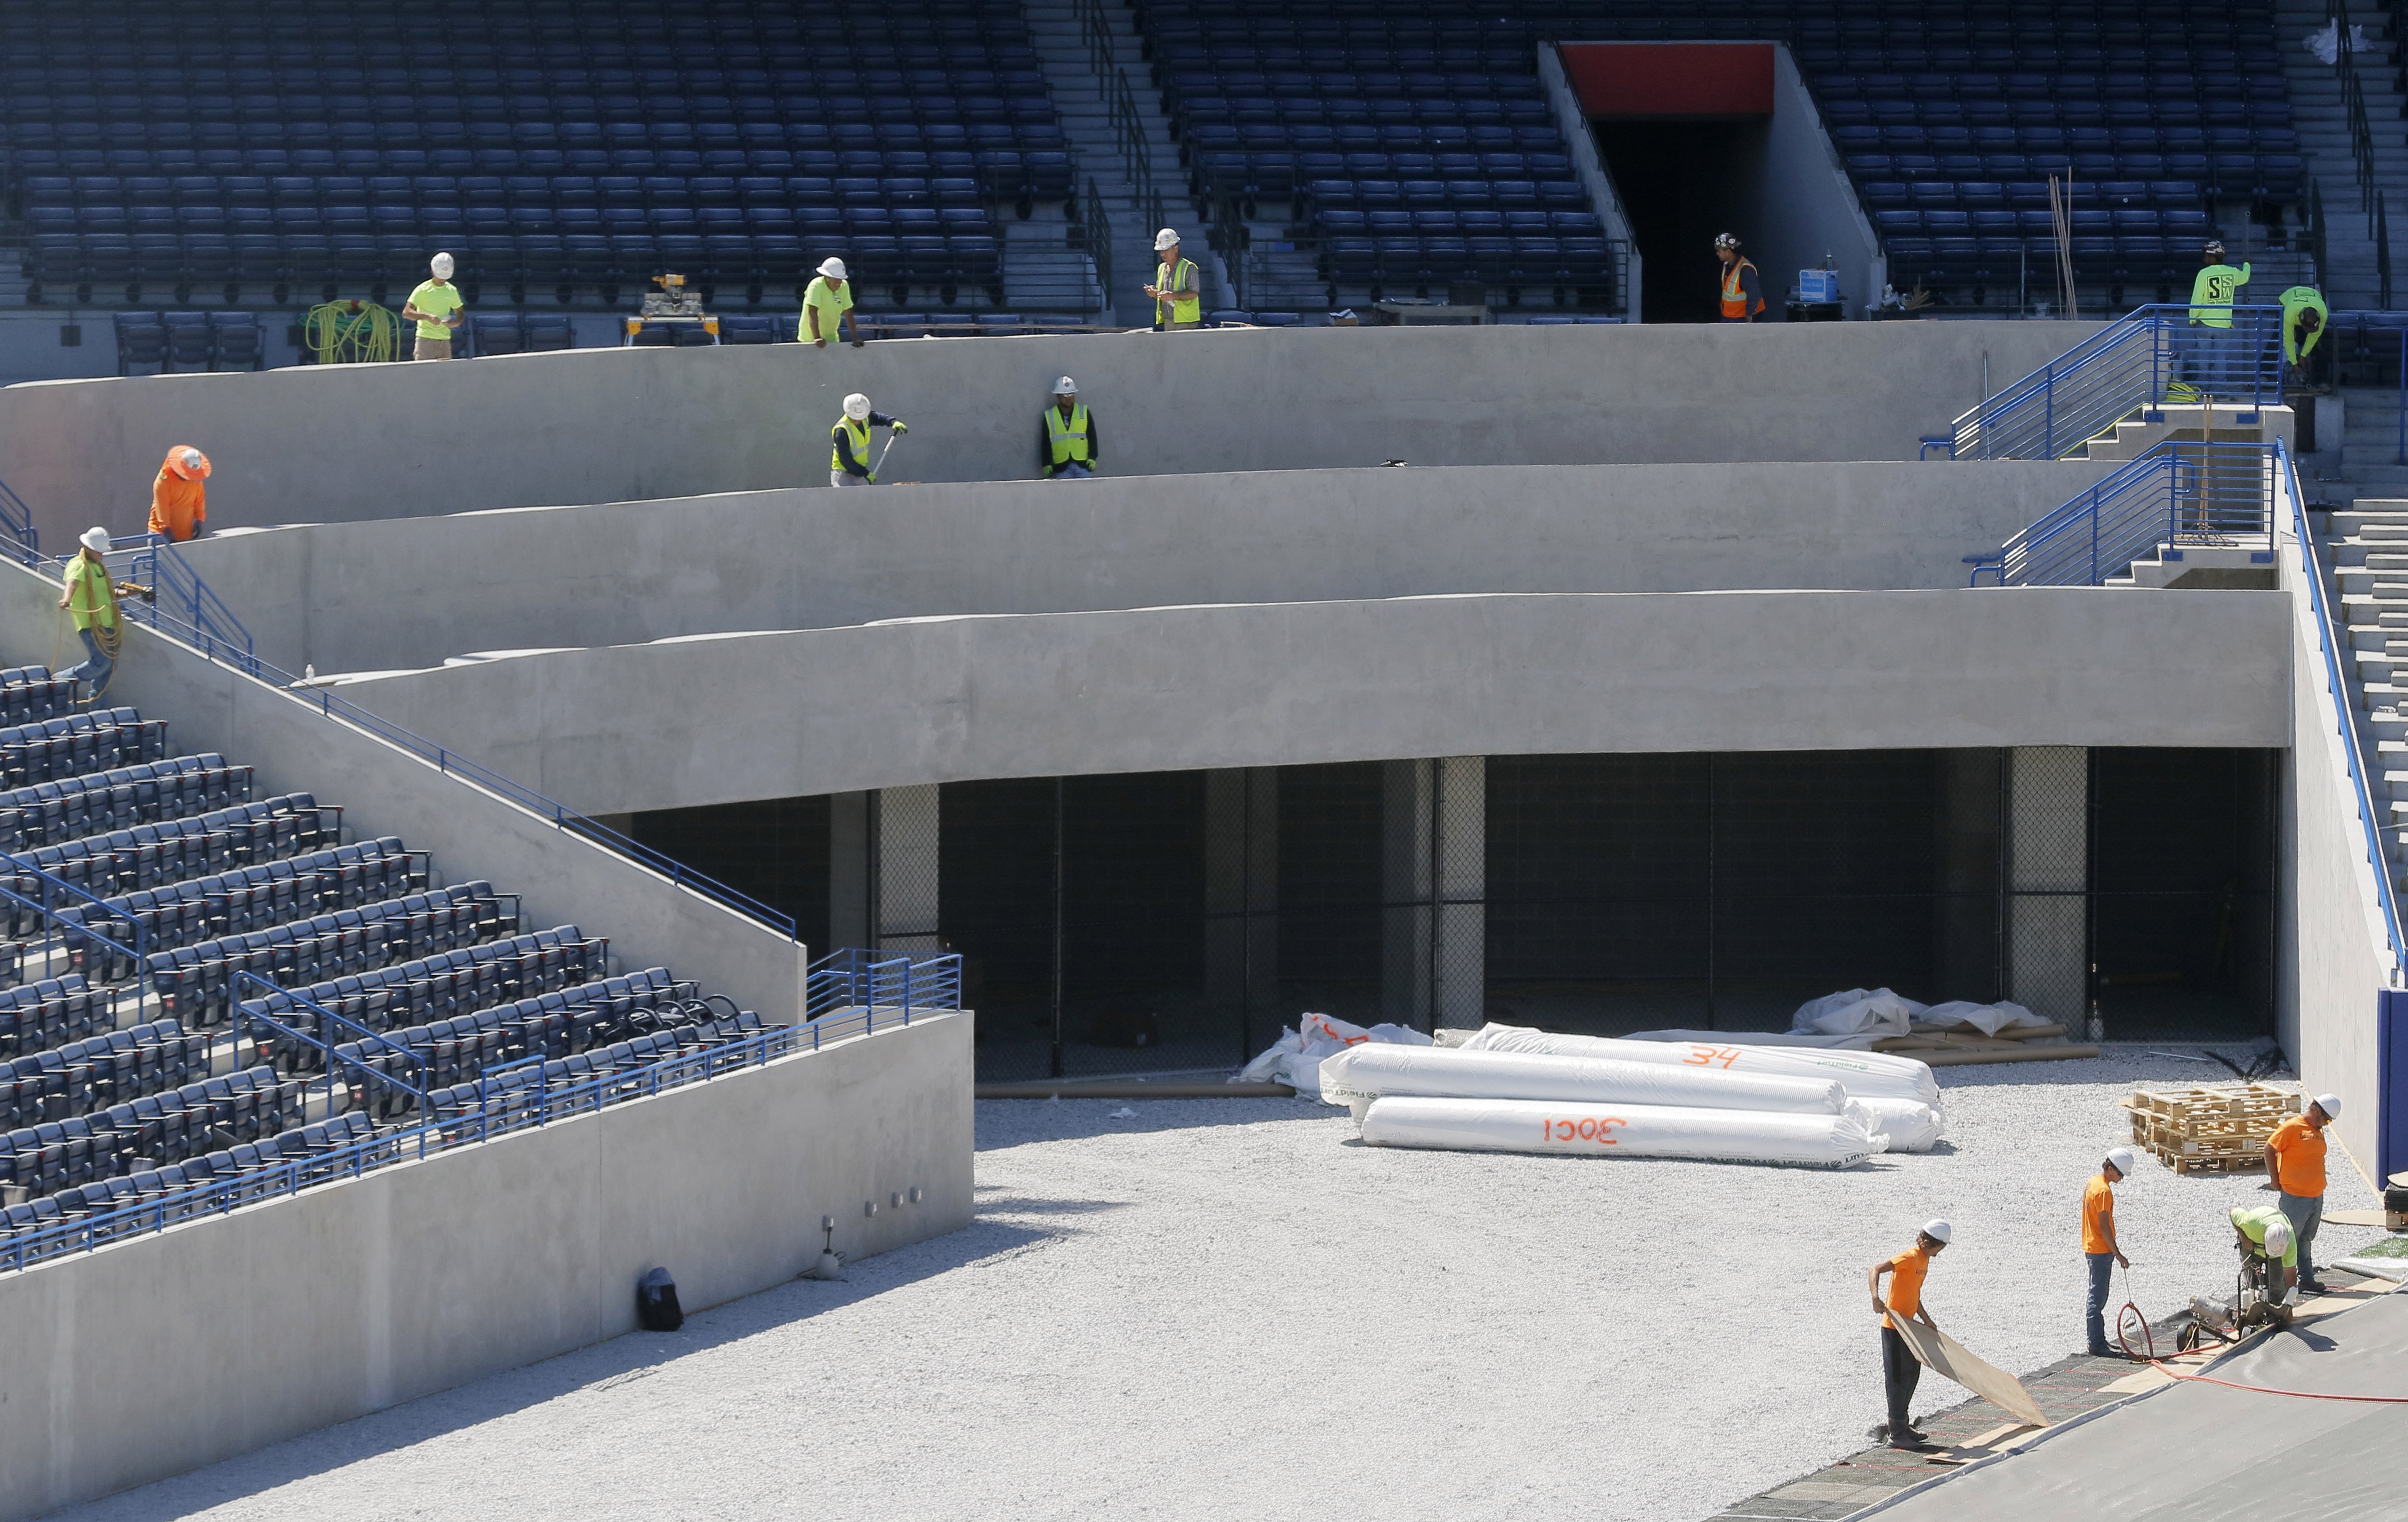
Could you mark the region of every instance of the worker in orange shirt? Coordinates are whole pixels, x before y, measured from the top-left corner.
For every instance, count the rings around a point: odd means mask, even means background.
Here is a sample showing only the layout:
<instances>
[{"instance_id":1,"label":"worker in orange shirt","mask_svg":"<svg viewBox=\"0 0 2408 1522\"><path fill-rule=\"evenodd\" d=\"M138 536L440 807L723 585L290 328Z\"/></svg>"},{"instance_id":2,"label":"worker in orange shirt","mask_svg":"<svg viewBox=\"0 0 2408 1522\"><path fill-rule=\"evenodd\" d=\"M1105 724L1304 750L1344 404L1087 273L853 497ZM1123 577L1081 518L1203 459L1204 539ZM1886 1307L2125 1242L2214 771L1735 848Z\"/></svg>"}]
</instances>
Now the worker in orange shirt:
<instances>
[{"instance_id":1,"label":"worker in orange shirt","mask_svg":"<svg viewBox=\"0 0 2408 1522\"><path fill-rule=\"evenodd\" d=\"M1911 1424L1909 1409L1922 1368L1896 1326L1895 1316L1911 1317L1935 1332L1939 1330L1921 1302L1921 1290L1932 1260L1950 1242L1953 1232L1946 1219L1933 1219L1925 1225L1913 1246L1870 1267L1867 1280L1876 1313L1881 1316L1884 1378L1888 1413L1887 1438L1891 1448L1926 1452L1935 1445ZM1892 1275L1889 1292L1885 1302L1880 1282L1883 1274Z\"/></svg>"},{"instance_id":2,"label":"worker in orange shirt","mask_svg":"<svg viewBox=\"0 0 2408 1522\"><path fill-rule=\"evenodd\" d=\"M2116 1357L2119 1351L2108 1344L2103 1313L2110 1296L2113 1268L2119 1265L2128 1269L2128 1259L2121 1252L2114 1225L2113 1185L2126 1178L2135 1160L2131 1149L2118 1145L2106 1153L2100 1171L2086 1185L2081 1206L2083 1248L2088 1268L2088 1289L2085 1323L2090 1357Z\"/></svg>"},{"instance_id":3,"label":"worker in orange shirt","mask_svg":"<svg viewBox=\"0 0 2408 1522\"><path fill-rule=\"evenodd\" d=\"M206 531L205 482L212 467L203 451L185 444L171 448L153 482L149 531L178 542L194 539Z\"/></svg>"},{"instance_id":4,"label":"worker in orange shirt","mask_svg":"<svg viewBox=\"0 0 2408 1522\"><path fill-rule=\"evenodd\" d=\"M2266 1143L2264 1154L2270 1188L2277 1189L2280 1207L2292 1227L2298 1251L2298 1285L2302 1293L2316 1294L2325 1292L2315 1274L2311 1246L2321 1224L2326 1181L2325 1163L2327 1144L2322 1131L2338 1116L2341 1102L2336 1094L2319 1094L2302 1114L2293 1116L2278 1126Z\"/></svg>"}]
</instances>

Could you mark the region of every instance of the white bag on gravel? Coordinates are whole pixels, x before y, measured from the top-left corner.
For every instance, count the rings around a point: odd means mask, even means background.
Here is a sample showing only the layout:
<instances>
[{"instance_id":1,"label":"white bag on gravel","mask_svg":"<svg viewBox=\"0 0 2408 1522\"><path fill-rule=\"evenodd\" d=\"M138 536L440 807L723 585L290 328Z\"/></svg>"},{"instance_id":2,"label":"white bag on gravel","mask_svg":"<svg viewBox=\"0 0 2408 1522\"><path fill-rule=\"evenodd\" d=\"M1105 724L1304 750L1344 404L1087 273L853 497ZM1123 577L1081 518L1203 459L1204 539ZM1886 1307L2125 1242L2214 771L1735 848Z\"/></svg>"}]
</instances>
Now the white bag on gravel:
<instances>
[{"instance_id":1,"label":"white bag on gravel","mask_svg":"<svg viewBox=\"0 0 2408 1522\"><path fill-rule=\"evenodd\" d=\"M2036 1026L2049 1023L2019 1004L2005 1001L1995 1004L1980 1004L1963 1001L1953 1001L1930 1007L1915 1018L1917 1028L1954 1029L1969 1026L1985 1036L1992 1036L2003 1029Z\"/></svg>"},{"instance_id":2,"label":"white bag on gravel","mask_svg":"<svg viewBox=\"0 0 2408 1522\"><path fill-rule=\"evenodd\" d=\"M1791 1031L1799 1033L1908 1035L1913 1020L1928 1007L1883 987L1876 989L1856 989L1830 994L1800 1005L1793 1014Z\"/></svg>"},{"instance_id":3,"label":"white bag on gravel","mask_svg":"<svg viewBox=\"0 0 2408 1522\"><path fill-rule=\"evenodd\" d=\"M1280 1038L1232 1078L1230 1082L1284 1082L1303 1096L1315 1097L1319 1092L1319 1067L1324 1059L1363 1043L1428 1046L1434 1038L1406 1027L1386 1023L1366 1028L1320 1013L1301 1015L1297 1028L1284 1028Z\"/></svg>"},{"instance_id":4,"label":"white bag on gravel","mask_svg":"<svg viewBox=\"0 0 2408 1522\"><path fill-rule=\"evenodd\" d=\"M1836 1078L1845 1085L1851 1098L1899 1098L1937 1106L1941 1092L1928 1064L1916 1059L1861 1051L1756 1045L1761 1033L1695 1032L1695 1039L1670 1040L1605 1038L1553 1032L1493 1023L1471 1034L1459 1049L1531 1052L1722 1070L1737 1074Z\"/></svg>"},{"instance_id":5,"label":"white bag on gravel","mask_svg":"<svg viewBox=\"0 0 2408 1522\"><path fill-rule=\"evenodd\" d=\"M1384 1096L1371 1102L1362 1122L1362 1138L1368 1145L1421 1148L1631 1157L1649 1157L1846 1167L1883 1150L1883 1138L1867 1130L1856 1114L1783 1114L1676 1107L1615 1106L1546 1101Z\"/></svg>"},{"instance_id":6,"label":"white bag on gravel","mask_svg":"<svg viewBox=\"0 0 2408 1522\"><path fill-rule=\"evenodd\" d=\"M1842 1084L1830 1078L1744 1074L1718 1069L1624 1061L1606 1058L1454 1048L1356 1045L1323 1060L1319 1078L1324 1102L1361 1105L1385 1095L1574 1101L1747 1111L1840 1113L1849 1097Z\"/></svg>"},{"instance_id":7,"label":"white bag on gravel","mask_svg":"<svg viewBox=\"0 0 2408 1522\"><path fill-rule=\"evenodd\" d=\"M1856 1096L1851 1090L1851 1104L1862 1106L1870 1116L1870 1128L1887 1136L1886 1151L1921 1153L1929 1151L1944 1135L1944 1123L1939 1109L1914 1099Z\"/></svg>"}]
</instances>

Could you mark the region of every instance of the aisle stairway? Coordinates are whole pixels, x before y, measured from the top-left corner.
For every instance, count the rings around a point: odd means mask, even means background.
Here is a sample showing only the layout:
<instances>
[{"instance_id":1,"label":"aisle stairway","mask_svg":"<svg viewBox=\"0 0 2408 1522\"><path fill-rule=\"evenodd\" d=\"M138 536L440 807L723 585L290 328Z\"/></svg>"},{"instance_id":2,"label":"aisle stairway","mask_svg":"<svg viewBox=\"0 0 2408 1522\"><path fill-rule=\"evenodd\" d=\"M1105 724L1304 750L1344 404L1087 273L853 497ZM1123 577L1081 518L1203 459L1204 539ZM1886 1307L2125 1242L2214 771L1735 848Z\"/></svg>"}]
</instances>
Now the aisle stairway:
<instances>
[{"instance_id":1,"label":"aisle stairway","mask_svg":"<svg viewBox=\"0 0 2408 1522\"><path fill-rule=\"evenodd\" d=\"M2403 859L2399 829L2408 825L2408 498L2360 498L2352 507L2332 512L2323 540L2354 661L2344 673L2368 764L2370 788L2378 809L2386 810L2384 836L2393 882L2400 882Z\"/></svg>"},{"instance_id":2,"label":"aisle stairway","mask_svg":"<svg viewBox=\"0 0 2408 1522\"><path fill-rule=\"evenodd\" d=\"M2302 45L2306 36L2328 23L2323 0L2276 0L2276 32L2309 179L2319 185L2327 220L2325 295L2334 309L2374 308L2380 305L2375 244L2362 200L2341 78L2336 67L2324 64ZM2370 49L2356 58L2356 73L2365 100L2374 156L2374 187L2382 192L2394 237L2395 301L2408 294L2408 249L2397 244L2408 207L2408 107L2387 18L2376 6L2352 8L2351 21L2367 35ZM2270 300L2282 289L2261 277L2252 282L2251 299Z\"/></svg>"}]
</instances>

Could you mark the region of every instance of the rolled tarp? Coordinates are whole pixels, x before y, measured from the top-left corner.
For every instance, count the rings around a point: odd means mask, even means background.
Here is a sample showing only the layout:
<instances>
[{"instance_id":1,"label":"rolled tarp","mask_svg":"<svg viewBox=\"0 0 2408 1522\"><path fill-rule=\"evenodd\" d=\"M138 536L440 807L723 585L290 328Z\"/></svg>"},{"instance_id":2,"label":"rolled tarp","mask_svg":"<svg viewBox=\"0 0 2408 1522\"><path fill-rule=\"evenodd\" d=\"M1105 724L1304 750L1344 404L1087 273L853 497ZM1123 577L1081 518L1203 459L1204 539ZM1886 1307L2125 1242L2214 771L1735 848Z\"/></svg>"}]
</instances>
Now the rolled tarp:
<instances>
[{"instance_id":1,"label":"rolled tarp","mask_svg":"<svg viewBox=\"0 0 2408 1522\"><path fill-rule=\"evenodd\" d=\"M1926 1153L1942 1139L1945 1129L1940 1110L1915 1100L1887 1097L1856 1097L1851 1091L1851 1103L1870 1114L1872 1129L1887 1136L1886 1151Z\"/></svg>"},{"instance_id":2,"label":"rolled tarp","mask_svg":"<svg viewBox=\"0 0 2408 1522\"><path fill-rule=\"evenodd\" d=\"M1641 1157L1846 1167L1883 1150L1884 1142L1852 1113L1772 1113L1685 1107L1602 1104L1515 1099L1473 1099L1389 1095L1373 1100L1363 1117L1362 1140L1369 1145L1607 1157Z\"/></svg>"},{"instance_id":3,"label":"rolled tarp","mask_svg":"<svg viewBox=\"0 0 2408 1522\"><path fill-rule=\"evenodd\" d=\"M1937 1107L1941 1094L1928 1063L1910 1058L1864 1051L1752 1045L1699 1031L1698 1039L1678 1041L1615 1039L1552 1032L1508 1025L1491 1024L1471 1035L1458 1049L1602 1058L1624 1061L1721 1071L1740 1074L1836 1079L1845 1085L1851 1099L1899 1098Z\"/></svg>"},{"instance_id":4,"label":"rolled tarp","mask_svg":"<svg viewBox=\"0 0 2408 1522\"><path fill-rule=\"evenodd\" d=\"M1717 1068L1623 1061L1602 1057L1452 1048L1357 1045L1325 1060L1319 1075L1324 1101L1358 1106L1387 1095L1570 1101L1764 1112L1840 1113L1849 1099L1843 1085L1835 1079L1738 1073Z\"/></svg>"}]
</instances>

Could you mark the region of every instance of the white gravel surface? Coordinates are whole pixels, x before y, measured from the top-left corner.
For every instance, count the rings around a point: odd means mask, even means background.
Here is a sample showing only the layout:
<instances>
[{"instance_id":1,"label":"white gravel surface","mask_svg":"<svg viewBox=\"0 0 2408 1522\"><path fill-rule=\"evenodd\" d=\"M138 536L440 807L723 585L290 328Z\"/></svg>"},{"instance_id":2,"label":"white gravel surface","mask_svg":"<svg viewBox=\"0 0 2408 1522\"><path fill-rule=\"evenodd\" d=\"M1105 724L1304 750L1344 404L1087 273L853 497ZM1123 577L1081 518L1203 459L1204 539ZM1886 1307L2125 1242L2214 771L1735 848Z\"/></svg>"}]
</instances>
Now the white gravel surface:
<instances>
[{"instance_id":1,"label":"white gravel surface","mask_svg":"<svg viewBox=\"0 0 2408 1522\"><path fill-rule=\"evenodd\" d=\"M2115 1102L2137 1079L2197 1081L2222 1071L2114 1048L2097 1061L1942 1069L1955 1150L1888 1158L1842 1173L1679 1162L1393 1151L1361 1147L1346 1113L1292 1101L981 1102L978 1222L962 1233L855 1265L849 1284L796 1283L691 1318L681 1333L631 1335L62 1515L84 1522L161 1518L746 1518L827 1515L884 1518L1676 1518L1699 1516L1859 1448L1881 1412L1878 1347L1863 1274L1936 1214L1957 1229L1927 1289L1939 1323L1997 1364L2028 1371L2081 1346L2077 1198L2100 1152L2129 1133ZM2154 1319L2231 1279L2226 1205L2256 1195L2257 1175L2177 1177L2146 1158L2118 1199L2134 1296ZM2330 1206L2366 1208L2373 1198L2335 1148ZM2326 1261L2383 1233L2329 1226L2317 1255ZM1956 1403L1962 1392L1927 1376L1918 1411Z\"/></svg>"}]
</instances>

